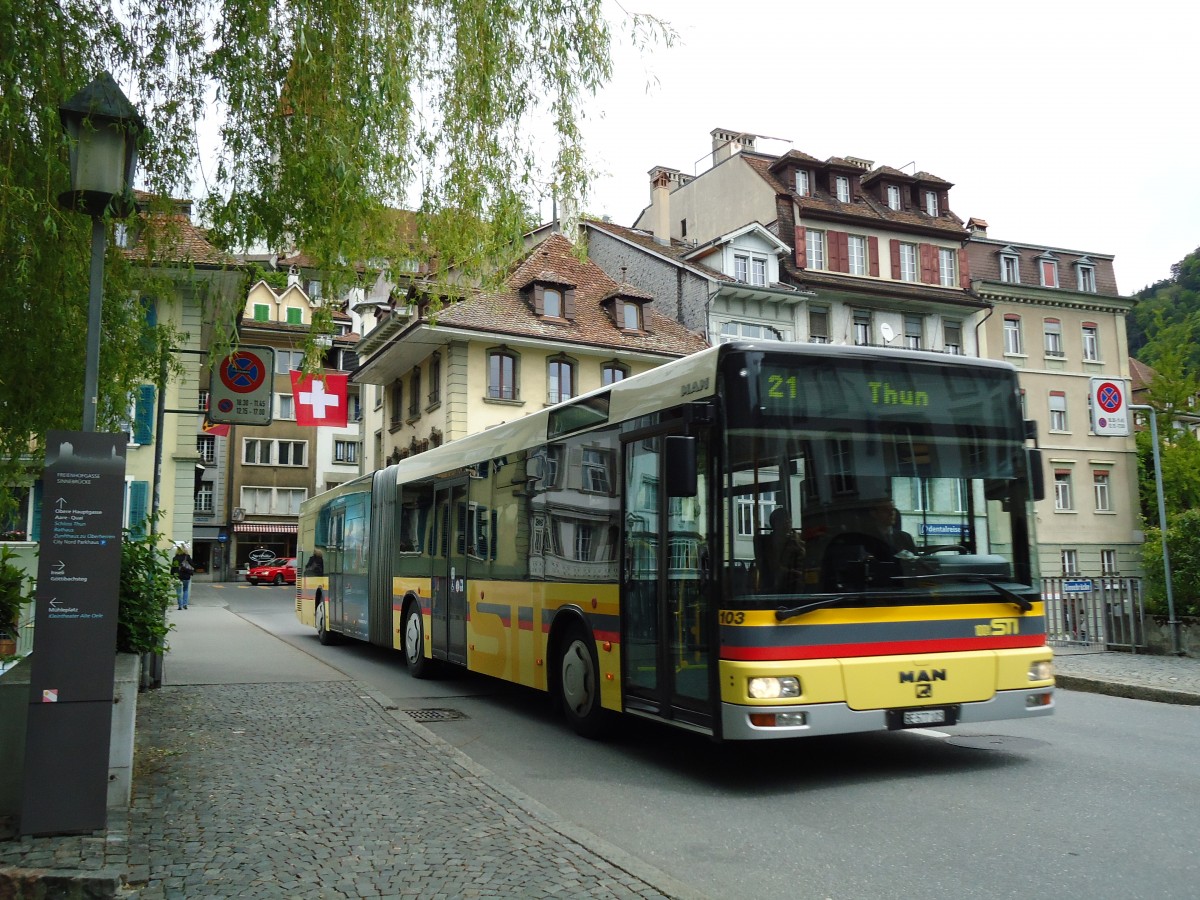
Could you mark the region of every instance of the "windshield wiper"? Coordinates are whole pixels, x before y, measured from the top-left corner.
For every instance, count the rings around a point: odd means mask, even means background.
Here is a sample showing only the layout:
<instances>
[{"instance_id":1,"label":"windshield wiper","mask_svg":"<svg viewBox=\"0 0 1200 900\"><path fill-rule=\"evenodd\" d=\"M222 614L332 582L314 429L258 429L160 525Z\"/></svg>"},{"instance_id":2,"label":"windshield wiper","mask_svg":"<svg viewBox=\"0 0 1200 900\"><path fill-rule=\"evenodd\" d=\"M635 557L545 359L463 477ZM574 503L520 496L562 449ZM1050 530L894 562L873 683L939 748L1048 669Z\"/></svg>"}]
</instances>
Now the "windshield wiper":
<instances>
[{"instance_id":1,"label":"windshield wiper","mask_svg":"<svg viewBox=\"0 0 1200 900\"><path fill-rule=\"evenodd\" d=\"M778 622L818 609L833 605L849 598L862 595L841 594L820 599L797 607L777 609L775 615Z\"/></svg>"},{"instance_id":2,"label":"windshield wiper","mask_svg":"<svg viewBox=\"0 0 1200 900\"><path fill-rule=\"evenodd\" d=\"M1026 598L1014 592L987 575L975 573L956 573L932 573L909 576L896 576L895 580L935 580L986 584L1023 612L1032 611L1033 605Z\"/></svg>"}]
</instances>

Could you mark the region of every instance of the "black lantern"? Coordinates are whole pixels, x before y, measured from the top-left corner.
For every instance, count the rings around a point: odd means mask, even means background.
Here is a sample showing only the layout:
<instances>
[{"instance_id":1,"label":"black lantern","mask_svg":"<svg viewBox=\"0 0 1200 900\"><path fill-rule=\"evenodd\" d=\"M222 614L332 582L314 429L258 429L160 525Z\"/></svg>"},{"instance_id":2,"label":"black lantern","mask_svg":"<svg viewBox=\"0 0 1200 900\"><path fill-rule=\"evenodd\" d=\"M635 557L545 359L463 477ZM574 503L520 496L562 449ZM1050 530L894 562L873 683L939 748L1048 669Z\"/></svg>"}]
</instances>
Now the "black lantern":
<instances>
[{"instance_id":1,"label":"black lantern","mask_svg":"<svg viewBox=\"0 0 1200 900\"><path fill-rule=\"evenodd\" d=\"M95 216L102 215L109 207L117 216L125 216L133 211L132 185L136 166L139 137L146 127L144 121L108 72L103 73L59 107L63 127L70 140L70 160L71 190L59 195L59 204L65 208Z\"/></svg>"}]
</instances>

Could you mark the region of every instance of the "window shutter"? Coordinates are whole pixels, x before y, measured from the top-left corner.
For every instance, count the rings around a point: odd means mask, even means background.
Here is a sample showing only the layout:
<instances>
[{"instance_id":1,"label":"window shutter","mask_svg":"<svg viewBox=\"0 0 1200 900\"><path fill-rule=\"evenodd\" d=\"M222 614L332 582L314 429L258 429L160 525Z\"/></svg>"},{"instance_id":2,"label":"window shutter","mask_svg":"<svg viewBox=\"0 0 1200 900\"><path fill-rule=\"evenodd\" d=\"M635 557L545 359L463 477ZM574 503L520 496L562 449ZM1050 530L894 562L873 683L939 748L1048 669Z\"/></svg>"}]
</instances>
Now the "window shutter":
<instances>
[{"instance_id":1,"label":"window shutter","mask_svg":"<svg viewBox=\"0 0 1200 900\"><path fill-rule=\"evenodd\" d=\"M563 291L563 317L569 320L573 320L574 314L575 288L568 288Z\"/></svg>"},{"instance_id":2,"label":"window shutter","mask_svg":"<svg viewBox=\"0 0 1200 900\"><path fill-rule=\"evenodd\" d=\"M544 287L539 284L534 284L533 291L534 310L536 315L540 316L544 315Z\"/></svg>"},{"instance_id":3,"label":"window shutter","mask_svg":"<svg viewBox=\"0 0 1200 900\"><path fill-rule=\"evenodd\" d=\"M958 252L958 260L960 280L960 287L964 290L970 289L970 273L967 253L965 248L960 248Z\"/></svg>"},{"instance_id":4,"label":"window shutter","mask_svg":"<svg viewBox=\"0 0 1200 900\"><path fill-rule=\"evenodd\" d=\"M155 401L155 387L151 385L141 385L138 390L135 406L135 417L133 441L140 445L148 445L153 442Z\"/></svg>"},{"instance_id":5,"label":"window shutter","mask_svg":"<svg viewBox=\"0 0 1200 900\"><path fill-rule=\"evenodd\" d=\"M134 537L139 539L145 536L148 511L149 483L144 481L134 481L129 484L128 507L128 514L129 530Z\"/></svg>"},{"instance_id":6,"label":"window shutter","mask_svg":"<svg viewBox=\"0 0 1200 900\"><path fill-rule=\"evenodd\" d=\"M868 236L868 243L869 273L871 277L879 277L880 272L879 259L879 242L877 236Z\"/></svg>"},{"instance_id":7,"label":"window shutter","mask_svg":"<svg viewBox=\"0 0 1200 900\"><path fill-rule=\"evenodd\" d=\"M900 249L900 241L896 239L890 239L889 243L890 245L891 277L896 280L900 280L901 272Z\"/></svg>"},{"instance_id":8,"label":"window shutter","mask_svg":"<svg viewBox=\"0 0 1200 900\"><path fill-rule=\"evenodd\" d=\"M802 269L807 267L806 230L804 226L797 225L795 228L795 260L797 267Z\"/></svg>"},{"instance_id":9,"label":"window shutter","mask_svg":"<svg viewBox=\"0 0 1200 900\"><path fill-rule=\"evenodd\" d=\"M921 271L920 275L922 283L933 284L938 283L938 271L937 250L933 245L922 242L919 246L919 254Z\"/></svg>"},{"instance_id":10,"label":"window shutter","mask_svg":"<svg viewBox=\"0 0 1200 900\"><path fill-rule=\"evenodd\" d=\"M848 233L829 230L826 233L828 259L827 264L829 271L844 272L848 271Z\"/></svg>"}]
</instances>

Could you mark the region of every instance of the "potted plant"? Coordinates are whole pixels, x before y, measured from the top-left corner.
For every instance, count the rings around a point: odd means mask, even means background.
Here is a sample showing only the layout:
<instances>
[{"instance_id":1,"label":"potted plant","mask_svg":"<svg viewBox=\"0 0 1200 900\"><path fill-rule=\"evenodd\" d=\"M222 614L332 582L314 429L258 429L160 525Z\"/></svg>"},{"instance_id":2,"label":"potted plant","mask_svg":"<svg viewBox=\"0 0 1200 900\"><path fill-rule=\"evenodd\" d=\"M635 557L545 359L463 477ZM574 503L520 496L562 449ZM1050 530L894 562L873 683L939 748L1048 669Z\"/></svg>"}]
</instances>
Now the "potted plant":
<instances>
[{"instance_id":1,"label":"potted plant","mask_svg":"<svg viewBox=\"0 0 1200 900\"><path fill-rule=\"evenodd\" d=\"M0 547L0 657L15 655L17 631L22 607L31 602L33 598L29 590L32 580L16 561L18 556L7 547Z\"/></svg>"}]
</instances>

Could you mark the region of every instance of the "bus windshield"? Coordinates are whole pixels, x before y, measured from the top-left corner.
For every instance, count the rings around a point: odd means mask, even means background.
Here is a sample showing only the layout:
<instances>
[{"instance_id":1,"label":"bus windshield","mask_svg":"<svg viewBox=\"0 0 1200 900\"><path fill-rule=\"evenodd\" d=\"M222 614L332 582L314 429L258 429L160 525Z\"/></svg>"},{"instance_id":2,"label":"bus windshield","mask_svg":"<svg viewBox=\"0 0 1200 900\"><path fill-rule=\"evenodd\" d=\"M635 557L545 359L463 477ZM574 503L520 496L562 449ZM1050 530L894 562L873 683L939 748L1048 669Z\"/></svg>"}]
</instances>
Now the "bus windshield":
<instances>
[{"instance_id":1,"label":"bus windshield","mask_svg":"<svg viewBox=\"0 0 1200 900\"><path fill-rule=\"evenodd\" d=\"M824 595L832 602L891 603L949 602L962 597L1019 598L1020 587L1032 584L1024 435L1013 374L1002 367L968 367L922 355L897 354L896 360L849 354L837 359L746 352L725 369L727 428L724 452L725 561L732 599L750 604L799 607Z\"/></svg>"}]
</instances>

